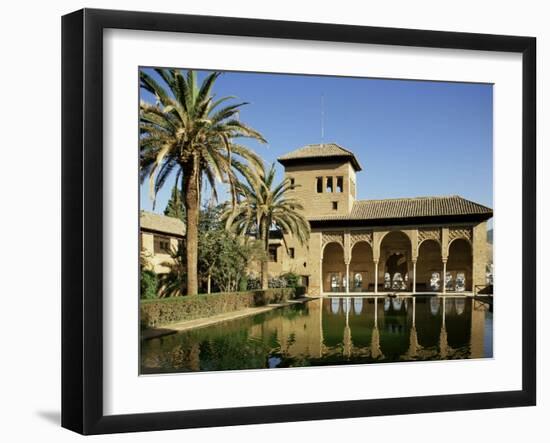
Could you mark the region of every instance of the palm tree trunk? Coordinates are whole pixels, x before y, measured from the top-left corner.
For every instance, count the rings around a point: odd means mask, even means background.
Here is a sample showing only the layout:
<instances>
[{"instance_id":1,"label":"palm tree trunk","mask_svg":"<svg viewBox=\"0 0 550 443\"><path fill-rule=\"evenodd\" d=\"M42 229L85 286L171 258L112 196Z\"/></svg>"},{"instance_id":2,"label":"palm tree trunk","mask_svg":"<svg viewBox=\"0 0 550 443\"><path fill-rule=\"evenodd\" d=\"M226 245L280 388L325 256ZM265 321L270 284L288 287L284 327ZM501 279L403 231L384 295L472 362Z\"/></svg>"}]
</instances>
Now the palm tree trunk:
<instances>
[{"instance_id":1,"label":"palm tree trunk","mask_svg":"<svg viewBox=\"0 0 550 443\"><path fill-rule=\"evenodd\" d=\"M264 219L261 223L261 239L265 250L265 254L262 260L261 266L262 282L261 280L262 285L262 289L268 289L268 274L269 252L269 226L268 228L267 223Z\"/></svg>"},{"instance_id":2,"label":"palm tree trunk","mask_svg":"<svg viewBox=\"0 0 550 443\"><path fill-rule=\"evenodd\" d=\"M189 162L188 168L185 168L184 177L185 209L186 207L186 240L187 248L186 252L187 262L187 295L193 295L198 294L198 235L199 213L199 166L197 158L193 158Z\"/></svg>"}]
</instances>

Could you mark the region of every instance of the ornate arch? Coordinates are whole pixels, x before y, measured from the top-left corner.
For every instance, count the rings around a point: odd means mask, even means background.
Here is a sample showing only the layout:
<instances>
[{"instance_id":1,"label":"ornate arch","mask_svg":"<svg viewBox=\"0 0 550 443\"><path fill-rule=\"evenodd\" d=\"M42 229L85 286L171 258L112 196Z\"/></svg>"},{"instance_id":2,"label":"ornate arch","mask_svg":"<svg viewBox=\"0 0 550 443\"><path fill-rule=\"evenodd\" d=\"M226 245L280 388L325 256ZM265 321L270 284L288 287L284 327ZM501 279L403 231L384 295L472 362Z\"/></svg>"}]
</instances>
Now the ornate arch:
<instances>
[{"instance_id":1,"label":"ornate arch","mask_svg":"<svg viewBox=\"0 0 550 443\"><path fill-rule=\"evenodd\" d=\"M321 254L325 253L324 252L325 247L330 243L336 243L340 245L344 251L345 253L344 240L344 233L342 232L323 232L322 235L322 247Z\"/></svg>"},{"instance_id":2,"label":"ornate arch","mask_svg":"<svg viewBox=\"0 0 550 443\"><path fill-rule=\"evenodd\" d=\"M352 250L356 243L363 242L368 243L372 248L373 244L373 232L371 231L359 231L357 232L351 232L350 250Z\"/></svg>"},{"instance_id":3,"label":"ornate arch","mask_svg":"<svg viewBox=\"0 0 550 443\"><path fill-rule=\"evenodd\" d=\"M427 240L433 240L437 242L441 246L441 228L418 228L418 238L417 251L423 242Z\"/></svg>"},{"instance_id":4,"label":"ornate arch","mask_svg":"<svg viewBox=\"0 0 550 443\"><path fill-rule=\"evenodd\" d=\"M460 228L449 228L449 233L448 238L447 249L449 248L452 242L456 240L461 239L465 240L472 246L472 227L462 227Z\"/></svg>"},{"instance_id":5,"label":"ornate arch","mask_svg":"<svg viewBox=\"0 0 550 443\"><path fill-rule=\"evenodd\" d=\"M389 230L384 232L378 239L376 247L377 247L379 251L384 239L388 234L396 232L399 232L405 235L408 239L410 243L412 250L414 243L413 239L411 236L406 230L394 229L396 230Z\"/></svg>"},{"instance_id":6,"label":"ornate arch","mask_svg":"<svg viewBox=\"0 0 550 443\"><path fill-rule=\"evenodd\" d=\"M467 241L472 249L473 254L473 231L471 227L457 227L455 228L449 228L448 231L447 243L445 248L445 252L448 256L451 244L456 240L463 240Z\"/></svg>"}]
</instances>

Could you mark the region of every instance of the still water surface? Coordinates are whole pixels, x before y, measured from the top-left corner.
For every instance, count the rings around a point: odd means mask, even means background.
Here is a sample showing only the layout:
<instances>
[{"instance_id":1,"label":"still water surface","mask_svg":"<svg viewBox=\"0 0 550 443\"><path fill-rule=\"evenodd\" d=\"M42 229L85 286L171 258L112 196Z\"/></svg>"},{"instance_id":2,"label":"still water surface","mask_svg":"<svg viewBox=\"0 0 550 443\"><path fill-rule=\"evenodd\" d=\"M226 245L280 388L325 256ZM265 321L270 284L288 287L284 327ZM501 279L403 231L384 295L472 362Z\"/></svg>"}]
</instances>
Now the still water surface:
<instances>
[{"instance_id":1,"label":"still water surface","mask_svg":"<svg viewBox=\"0 0 550 443\"><path fill-rule=\"evenodd\" d=\"M141 370L143 374L175 372L230 370L312 366L452 359L485 358L492 357L493 316L487 304L469 298L457 297L416 296L407 298L361 297L320 299L248 317L141 342Z\"/></svg>"}]
</instances>

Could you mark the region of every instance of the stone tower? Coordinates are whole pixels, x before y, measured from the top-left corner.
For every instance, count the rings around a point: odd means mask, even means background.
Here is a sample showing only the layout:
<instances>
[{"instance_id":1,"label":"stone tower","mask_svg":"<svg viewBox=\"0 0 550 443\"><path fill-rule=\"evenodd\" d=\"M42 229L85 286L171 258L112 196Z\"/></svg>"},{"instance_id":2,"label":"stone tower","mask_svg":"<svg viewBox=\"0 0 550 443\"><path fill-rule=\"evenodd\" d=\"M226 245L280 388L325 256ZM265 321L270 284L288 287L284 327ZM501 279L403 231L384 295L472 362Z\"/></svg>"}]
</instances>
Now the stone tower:
<instances>
[{"instance_id":1,"label":"stone tower","mask_svg":"<svg viewBox=\"0 0 550 443\"><path fill-rule=\"evenodd\" d=\"M305 218L311 218L339 216L349 216L356 198L356 172L360 171L361 167L355 155L350 151L334 143L308 145L286 154L277 160L285 167L285 174L297 187L292 191L295 197L302 202L304 209Z\"/></svg>"}]
</instances>

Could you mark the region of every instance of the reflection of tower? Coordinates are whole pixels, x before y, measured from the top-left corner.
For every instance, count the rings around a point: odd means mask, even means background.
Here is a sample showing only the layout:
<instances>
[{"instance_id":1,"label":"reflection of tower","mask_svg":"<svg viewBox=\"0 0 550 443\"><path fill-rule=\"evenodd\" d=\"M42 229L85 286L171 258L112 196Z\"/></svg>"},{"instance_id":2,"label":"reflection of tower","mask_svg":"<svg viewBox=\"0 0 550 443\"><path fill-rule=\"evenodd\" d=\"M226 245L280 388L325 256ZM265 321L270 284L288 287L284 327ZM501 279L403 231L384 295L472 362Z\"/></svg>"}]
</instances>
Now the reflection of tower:
<instances>
[{"instance_id":1,"label":"reflection of tower","mask_svg":"<svg viewBox=\"0 0 550 443\"><path fill-rule=\"evenodd\" d=\"M470 341L471 339L470 348L470 358L484 358L484 349L485 315L485 303L477 302L472 298L471 303L471 326Z\"/></svg>"},{"instance_id":2,"label":"reflection of tower","mask_svg":"<svg viewBox=\"0 0 550 443\"><path fill-rule=\"evenodd\" d=\"M344 343L344 355L349 358L351 356L352 342L351 333L351 329L349 325L349 317L351 306L350 298L349 297L345 299L346 323L344 330L343 345Z\"/></svg>"},{"instance_id":3,"label":"reflection of tower","mask_svg":"<svg viewBox=\"0 0 550 443\"><path fill-rule=\"evenodd\" d=\"M412 305L412 326L410 332L409 342L409 346L406 357L410 359L414 358L422 348L419 344L418 339L415 321L416 311L416 300L413 296Z\"/></svg>"},{"instance_id":4,"label":"reflection of tower","mask_svg":"<svg viewBox=\"0 0 550 443\"><path fill-rule=\"evenodd\" d=\"M374 320L374 324L371 341L371 354L372 358L376 359L384 357L381 350L380 345L380 336L378 326L378 310L377 303L378 299L376 296L374 299L374 313L375 311Z\"/></svg>"},{"instance_id":5,"label":"reflection of tower","mask_svg":"<svg viewBox=\"0 0 550 443\"><path fill-rule=\"evenodd\" d=\"M324 345L323 322L323 300L324 299L320 298L318 299L308 303L316 303L314 304L318 307L319 313L319 342L318 357L321 358L324 352Z\"/></svg>"},{"instance_id":6,"label":"reflection of tower","mask_svg":"<svg viewBox=\"0 0 550 443\"><path fill-rule=\"evenodd\" d=\"M448 343L447 338L446 324L445 323L446 311L445 307L446 303L446 299L447 298L443 297L442 322L439 341L440 355L442 359L446 359L448 355L449 351Z\"/></svg>"}]
</instances>

